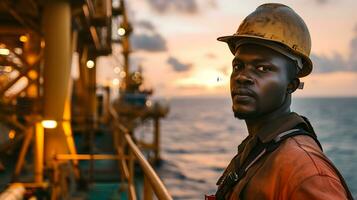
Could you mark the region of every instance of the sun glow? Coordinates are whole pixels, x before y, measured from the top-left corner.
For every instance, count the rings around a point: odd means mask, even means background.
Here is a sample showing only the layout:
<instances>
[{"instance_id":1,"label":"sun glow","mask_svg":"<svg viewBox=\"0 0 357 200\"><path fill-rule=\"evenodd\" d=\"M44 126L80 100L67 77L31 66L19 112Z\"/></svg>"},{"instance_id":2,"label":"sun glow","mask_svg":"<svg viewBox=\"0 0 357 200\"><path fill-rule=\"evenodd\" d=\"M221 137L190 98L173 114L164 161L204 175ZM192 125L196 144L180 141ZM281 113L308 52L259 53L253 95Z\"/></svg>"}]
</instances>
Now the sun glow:
<instances>
[{"instance_id":1,"label":"sun glow","mask_svg":"<svg viewBox=\"0 0 357 200\"><path fill-rule=\"evenodd\" d=\"M211 89L228 86L229 81L229 77L228 77L221 72L214 70L211 70L207 71L202 71L194 73L192 76L186 78L180 79L175 82L176 85L180 87L202 87L207 89Z\"/></svg>"}]
</instances>

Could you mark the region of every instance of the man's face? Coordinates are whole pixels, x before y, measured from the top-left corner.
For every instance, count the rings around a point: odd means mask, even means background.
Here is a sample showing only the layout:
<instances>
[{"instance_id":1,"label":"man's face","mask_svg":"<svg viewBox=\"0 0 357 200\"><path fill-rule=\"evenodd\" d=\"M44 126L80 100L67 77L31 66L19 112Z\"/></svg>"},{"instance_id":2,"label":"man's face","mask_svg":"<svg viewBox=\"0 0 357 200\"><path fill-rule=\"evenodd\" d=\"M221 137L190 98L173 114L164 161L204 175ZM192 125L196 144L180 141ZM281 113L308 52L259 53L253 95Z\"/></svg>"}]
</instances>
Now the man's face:
<instances>
[{"instance_id":1,"label":"man's face","mask_svg":"<svg viewBox=\"0 0 357 200\"><path fill-rule=\"evenodd\" d=\"M283 55L269 48L263 46L252 44L245 44L238 47L232 63L232 72L230 82L231 94L233 106L232 106L235 117L242 119L249 119L258 117L271 112L279 108L285 101L287 94L287 88L289 83L288 72L289 65L291 65L291 61Z\"/></svg>"}]
</instances>

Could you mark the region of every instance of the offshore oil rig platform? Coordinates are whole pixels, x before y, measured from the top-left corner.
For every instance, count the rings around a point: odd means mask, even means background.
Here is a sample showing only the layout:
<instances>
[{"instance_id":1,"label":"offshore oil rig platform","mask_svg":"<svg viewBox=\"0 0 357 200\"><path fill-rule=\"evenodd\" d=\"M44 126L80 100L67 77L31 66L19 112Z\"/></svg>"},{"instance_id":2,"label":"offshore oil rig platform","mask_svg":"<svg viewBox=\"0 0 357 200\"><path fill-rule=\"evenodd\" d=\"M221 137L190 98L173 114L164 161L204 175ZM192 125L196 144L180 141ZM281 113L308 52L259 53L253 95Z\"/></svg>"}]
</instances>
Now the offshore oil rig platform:
<instances>
[{"instance_id":1,"label":"offshore oil rig platform","mask_svg":"<svg viewBox=\"0 0 357 200\"><path fill-rule=\"evenodd\" d=\"M149 101L148 97L152 94L152 90L142 88L143 76L140 70L131 71L129 60L131 49L129 38L133 28L127 16L126 3L122 0L0 0L0 188L0 200L31 199L132 199L173 199L151 165L160 160L160 121L168 112L168 106ZM113 99L113 89L108 85L98 85L96 78L96 61L98 57L112 55L112 46L115 42L123 51L117 56L121 61L120 76L116 83L121 85L117 88L118 97ZM135 136L134 131L144 121L152 122L152 140L145 141ZM71 73L73 61L78 65L79 78L72 78ZM79 59L73 59L75 52Z\"/></svg>"}]
</instances>

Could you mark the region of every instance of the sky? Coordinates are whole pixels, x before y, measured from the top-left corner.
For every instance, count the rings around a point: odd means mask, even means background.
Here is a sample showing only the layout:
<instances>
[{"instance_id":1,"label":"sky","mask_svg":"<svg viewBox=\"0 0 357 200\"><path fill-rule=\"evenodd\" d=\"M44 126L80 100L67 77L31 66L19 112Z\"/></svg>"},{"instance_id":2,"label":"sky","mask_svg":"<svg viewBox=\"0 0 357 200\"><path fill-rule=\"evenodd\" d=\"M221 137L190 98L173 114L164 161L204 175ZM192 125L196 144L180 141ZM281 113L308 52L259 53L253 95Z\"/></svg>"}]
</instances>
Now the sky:
<instances>
[{"instance_id":1,"label":"sky","mask_svg":"<svg viewBox=\"0 0 357 200\"><path fill-rule=\"evenodd\" d=\"M233 57L225 43L217 42L216 37L233 34L243 19L260 5L272 1L256 0L132 0L127 2L129 11L128 15L134 29L131 38L133 52L130 57L131 69L136 69L140 65L143 69L145 80L145 86L153 88L156 96L168 97L185 96L229 96L229 79L231 71L231 62ZM314 68L312 74L302 79L305 84L304 90L298 90L294 95L298 97L332 97L357 96L357 37L357 0L278 0L273 2L286 4L292 8L302 17L309 28L312 40L312 52L310 56L314 64ZM121 46L117 44L112 47L114 55L97 59L97 67L98 81L104 84L110 84L113 79L118 78L119 74L114 73L113 69L122 63Z\"/></svg>"}]
</instances>

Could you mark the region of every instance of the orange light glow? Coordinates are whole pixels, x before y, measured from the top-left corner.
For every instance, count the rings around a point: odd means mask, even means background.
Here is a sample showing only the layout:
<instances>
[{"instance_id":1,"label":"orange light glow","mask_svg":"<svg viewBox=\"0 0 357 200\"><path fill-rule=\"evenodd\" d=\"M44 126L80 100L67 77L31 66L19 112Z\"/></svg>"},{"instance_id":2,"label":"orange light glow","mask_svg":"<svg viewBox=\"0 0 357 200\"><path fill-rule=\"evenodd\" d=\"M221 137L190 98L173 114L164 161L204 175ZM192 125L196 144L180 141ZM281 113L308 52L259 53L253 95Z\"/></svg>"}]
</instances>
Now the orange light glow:
<instances>
[{"instance_id":1,"label":"orange light glow","mask_svg":"<svg viewBox=\"0 0 357 200\"><path fill-rule=\"evenodd\" d=\"M10 66L5 66L4 68L4 72L8 73L12 72L12 67Z\"/></svg>"},{"instance_id":2,"label":"orange light glow","mask_svg":"<svg viewBox=\"0 0 357 200\"><path fill-rule=\"evenodd\" d=\"M119 74L120 78L125 78L126 77L126 73L124 71L120 72L120 76Z\"/></svg>"},{"instance_id":3,"label":"orange light glow","mask_svg":"<svg viewBox=\"0 0 357 200\"><path fill-rule=\"evenodd\" d=\"M45 41L43 39L40 44L40 45L43 49L45 46Z\"/></svg>"},{"instance_id":4,"label":"orange light glow","mask_svg":"<svg viewBox=\"0 0 357 200\"><path fill-rule=\"evenodd\" d=\"M8 133L8 137L11 141L12 140L15 138L16 134L17 133L13 130L12 130Z\"/></svg>"},{"instance_id":5,"label":"orange light glow","mask_svg":"<svg viewBox=\"0 0 357 200\"><path fill-rule=\"evenodd\" d=\"M28 41L28 37L24 35L21 35L19 38L20 41L24 43Z\"/></svg>"},{"instance_id":6,"label":"orange light glow","mask_svg":"<svg viewBox=\"0 0 357 200\"><path fill-rule=\"evenodd\" d=\"M32 78L30 79L35 80L38 76L37 72L34 70L30 70L28 73L29 78Z\"/></svg>"}]
</instances>

